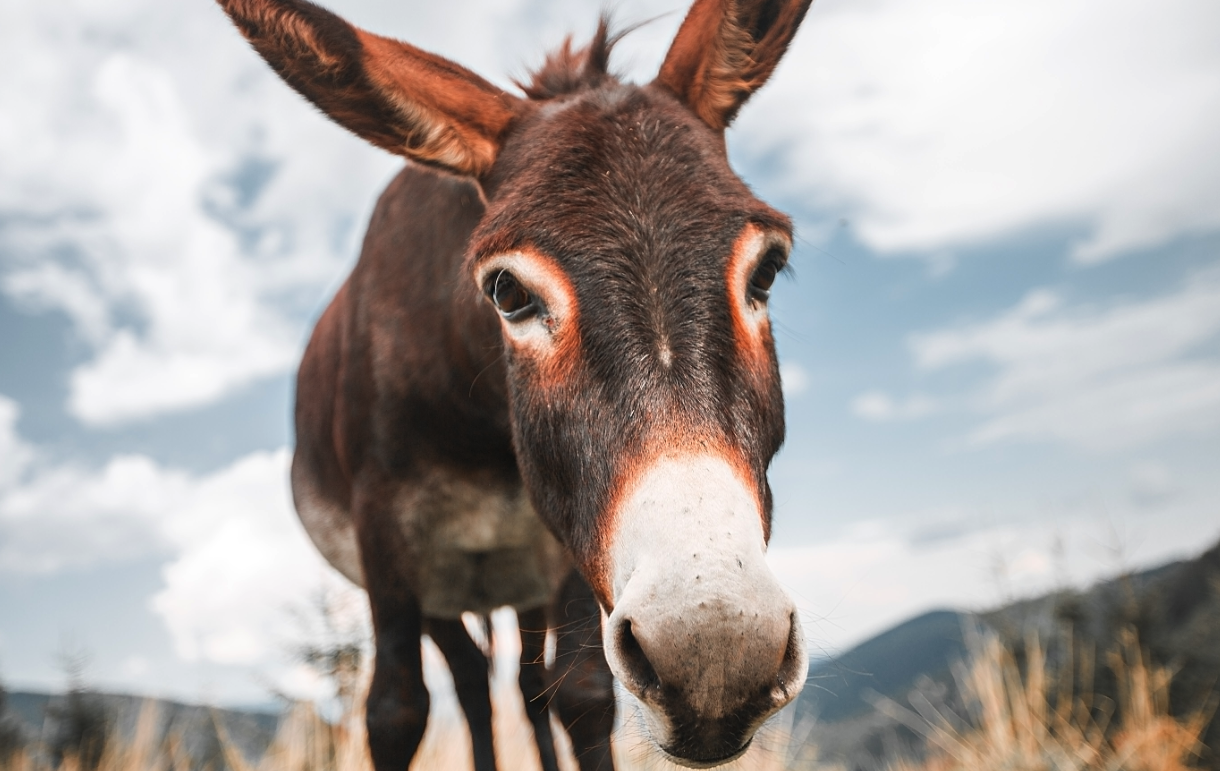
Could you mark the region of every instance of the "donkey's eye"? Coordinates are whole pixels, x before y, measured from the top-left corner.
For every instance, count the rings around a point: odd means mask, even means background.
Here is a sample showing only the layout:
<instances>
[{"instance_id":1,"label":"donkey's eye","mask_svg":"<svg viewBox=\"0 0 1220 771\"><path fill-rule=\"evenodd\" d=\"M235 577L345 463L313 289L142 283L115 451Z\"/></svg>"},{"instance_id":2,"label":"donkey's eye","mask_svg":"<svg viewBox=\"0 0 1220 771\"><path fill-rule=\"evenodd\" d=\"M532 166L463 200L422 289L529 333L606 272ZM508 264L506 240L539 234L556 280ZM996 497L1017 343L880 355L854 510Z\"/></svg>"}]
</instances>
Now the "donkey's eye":
<instances>
[{"instance_id":1,"label":"donkey's eye","mask_svg":"<svg viewBox=\"0 0 1220 771\"><path fill-rule=\"evenodd\" d=\"M779 248L772 248L766 254L755 270L749 282L749 293L751 298L758 302L763 303L768 300L770 292L778 273L783 269L785 262L785 256Z\"/></svg>"},{"instance_id":2,"label":"donkey's eye","mask_svg":"<svg viewBox=\"0 0 1220 771\"><path fill-rule=\"evenodd\" d=\"M538 309L538 303L532 294L509 272L501 270L486 283L485 291L504 318L510 321L522 320L536 313Z\"/></svg>"}]
</instances>

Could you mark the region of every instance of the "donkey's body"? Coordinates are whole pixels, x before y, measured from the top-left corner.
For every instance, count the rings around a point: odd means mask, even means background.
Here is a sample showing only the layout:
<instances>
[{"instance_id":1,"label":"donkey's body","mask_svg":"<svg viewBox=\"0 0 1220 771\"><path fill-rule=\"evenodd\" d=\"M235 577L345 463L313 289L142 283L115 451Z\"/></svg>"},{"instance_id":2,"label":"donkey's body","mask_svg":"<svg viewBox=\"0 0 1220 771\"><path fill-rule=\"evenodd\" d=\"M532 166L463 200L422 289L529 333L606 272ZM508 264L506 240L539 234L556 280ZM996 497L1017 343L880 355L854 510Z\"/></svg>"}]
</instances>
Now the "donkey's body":
<instances>
[{"instance_id":1,"label":"donkey's body","mask_svg":"<svg viewBox=\"0 0 1220 771\"><path fill-rule=\"evenodd\" d=\"M543 649L549 609L572 570L571 560L534 511L525 492L513 450L497 318L461 274L469 236L484 212L478 189L464 180L417 166L407 166L388 187L375 209L359 262L317 324L298 374L296 422L297 445L292 472L293 499L307 532L328 561L352 581L367 588L380 617L378 643L401 641L409 658L404 669L416 671L419 633L429 631L449 660L469 720L480 768L494 767L485 663L459 621L464 612L483 614L508 604L521 612L523 643L521 684L546 769L557 769L546 716L551 699L544 696ZM565 715L572 729L587 734L584 763L591 769L608 764L608 738L614 717L608 670L594 693L577 694L581 712ZM597 628L585 622L561 640L559 661L571 664ZM427 714L427 693L409 678L417 707ZM361 559L382 560L370 587ZM581 604L578 582L566 598Z\"/></svg>"},{"instance_id":2,"label":"donkey's body","mask_svg":"<svg viewBox=\"0 0 1220 771\"><path fill-rule=\"evenodd\" d=\"M253 44L286 80L342 124L382 147L459 176L409 165L380 198L357 267L318 323L299 372L293 490L301 520L326 559L369 592L377 655L367 711L370 748L378 771L403 771L420 743L428 711L418 639L427 631L448 658L473 737L476 769L494 769L486 661L461 624L462 612L517 607L523 639L521 686L545 768L557 769L547 709L552 702L570 733L583 769L610 768L609 735L615 714L610 672L638 699L656 745L679 762L707 768L744 753L758 725L797 694L806 671L802 637L794 608L764 563L772 507L766 469L784 436L782 394L765 302L792 243L790 221L754 197L728 165L722 132L746 98L767 79L804 15L810 0L696 0L654 84L622 84L606 71L611 45L603 24L590 47L576 54L565 46L516 98L438 56L361 31L304 0L220 0ZM554 690L548 692L543 657L547 627L557 630Z\"/></svg>"},{"instance_id":3,"label":"donkey's body","mask_svg":"<svg viewBox=\"0 0 1220 771\"><path fill-rule=\"evenodd\" d=\"M484 210L477 190L466 181L410 165L389 185L374 213L359 263L317 325L299 371L293 487L297 509L314 542L330 562L354 582L366 586L352 511L353 469L362 470L362 493L385 501L389 516L362 524L370 538L395 542L395 571L402 573L426 616L455 619L467 611L482 613L507 605L525 609L545 605L571 568L570 559L530 506L513 451L497 317L461 274L469 237Z\"/></svg>"}]
</instances>

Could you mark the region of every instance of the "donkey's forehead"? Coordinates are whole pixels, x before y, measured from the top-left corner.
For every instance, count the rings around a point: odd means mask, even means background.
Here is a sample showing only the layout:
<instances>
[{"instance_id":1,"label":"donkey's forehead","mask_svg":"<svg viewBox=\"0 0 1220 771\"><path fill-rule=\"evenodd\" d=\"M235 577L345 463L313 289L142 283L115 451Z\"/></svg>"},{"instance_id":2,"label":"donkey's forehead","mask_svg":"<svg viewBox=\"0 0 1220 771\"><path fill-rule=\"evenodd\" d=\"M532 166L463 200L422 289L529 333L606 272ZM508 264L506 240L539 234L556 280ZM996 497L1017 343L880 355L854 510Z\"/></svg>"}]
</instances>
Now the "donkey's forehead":
<instances>
[{"instance_id":1,"label":"donkey's forehead","mask_svg":"<svg viewBox=\"0 0 1220 771\"><path fill-rule=\"evenodd\" d=\"M586 256L607 250L661 255L669 250L690 247L693 240L729 243L749 221L788 236L791 230L790 220L755 197L726 162L722 135L713 131L664 90L610 82L602 87L539 105L509 137L488 183L489 209L472 243L473 259L529 245L563 260L568 256Z\"/></svg>"}]
</instances>

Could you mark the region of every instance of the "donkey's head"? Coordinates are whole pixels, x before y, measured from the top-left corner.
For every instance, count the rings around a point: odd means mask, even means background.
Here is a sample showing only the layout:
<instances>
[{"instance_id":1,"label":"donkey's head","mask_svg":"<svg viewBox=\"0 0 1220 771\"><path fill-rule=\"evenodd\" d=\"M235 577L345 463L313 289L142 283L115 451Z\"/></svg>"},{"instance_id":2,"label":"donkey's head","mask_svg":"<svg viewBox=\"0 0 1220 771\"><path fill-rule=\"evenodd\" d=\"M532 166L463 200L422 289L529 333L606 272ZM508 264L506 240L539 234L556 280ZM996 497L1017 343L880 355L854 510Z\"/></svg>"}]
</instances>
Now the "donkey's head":
<instances>
[{"instance_id":1,"label":"donkey's head","mask_svg":"<svg viewBox=\"0 0 1220 771\"><path fill-rule=\"evenodd\" d=\"M469 275L501 318L515 447L523 477L537 511L572 552L603 606L606 655L617 678L643 703L653 737L663 750L688 765L714 765L742 753L760 723L794 697L804 681L805 659L797 613L764 562L772 507L766 472L784 434L782 394L767 309L769 287L786 262L791 240L790 220L755 198L727 164L723 131L745 100L766 81L792 38L811 0L696 0L653 84L625 85L606 73L610 42L603 24L592 44L581 52L560 51L515 98L458 66L405 44L367 33L302 0L220 0L256 48L288 82L345 127L393 152L476 179L485 194L486 212L468 248Z\"/></svg>"}]
</instances>

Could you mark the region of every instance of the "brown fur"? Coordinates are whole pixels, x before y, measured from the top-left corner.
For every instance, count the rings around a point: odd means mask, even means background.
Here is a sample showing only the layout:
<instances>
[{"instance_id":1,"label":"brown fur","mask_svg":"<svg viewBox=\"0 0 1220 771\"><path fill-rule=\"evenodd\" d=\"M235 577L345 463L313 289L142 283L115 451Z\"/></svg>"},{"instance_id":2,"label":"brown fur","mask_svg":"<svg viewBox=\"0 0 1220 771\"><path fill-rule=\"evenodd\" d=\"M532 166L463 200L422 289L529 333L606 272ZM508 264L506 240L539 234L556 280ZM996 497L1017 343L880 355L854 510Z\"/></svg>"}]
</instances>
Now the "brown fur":
<instances>
[{"instance_id":1,"label":"brown fur","mask_svg":"<svg viewBox=\"0 0 1220 771\"><path fill-rule=\"evenodd\" d=\"M603 15L593 38L587 46L578 50L573 50L571 37L567 38L559 49L548 54L543 65L533 73L529 83L516 83L531 100L544 101L594 87L609 75L609 59L613 48L622 35L610 35L608 18Z\"/></svg>"}]
</instances>

